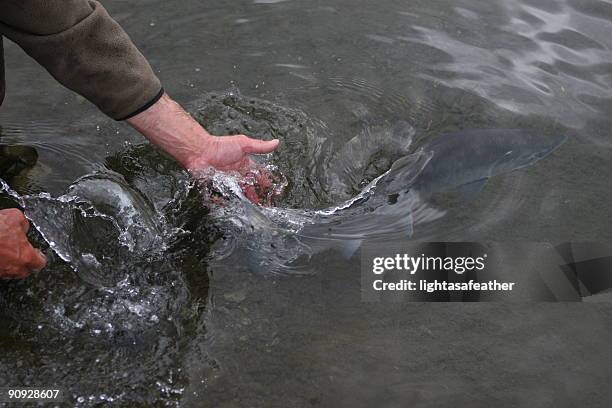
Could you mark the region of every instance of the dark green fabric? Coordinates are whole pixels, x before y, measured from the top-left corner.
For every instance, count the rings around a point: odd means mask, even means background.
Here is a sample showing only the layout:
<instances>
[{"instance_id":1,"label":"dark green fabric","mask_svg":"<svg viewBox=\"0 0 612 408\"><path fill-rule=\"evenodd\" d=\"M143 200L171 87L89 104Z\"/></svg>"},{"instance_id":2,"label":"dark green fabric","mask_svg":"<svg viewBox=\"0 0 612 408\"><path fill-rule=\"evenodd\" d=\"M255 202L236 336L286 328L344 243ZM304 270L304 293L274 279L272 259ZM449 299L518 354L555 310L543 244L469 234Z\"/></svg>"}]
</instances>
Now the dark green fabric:
<instances>
[{"instance_id":1,"label":"dark green fabric","mask_svg":"<svg viewBox=\"0 0 612 408\"><path fill-rule=\"evenodd\" d=\"M0 0L0 33L16 43L51 73L60 83L91 101L109 116L116 119L128 116L155 98L162 86L145 58L138 50L124 31L109 15L99 2L91 0ZM0 87L5 87L3 78Z\"/></svg>"}]
</instances>

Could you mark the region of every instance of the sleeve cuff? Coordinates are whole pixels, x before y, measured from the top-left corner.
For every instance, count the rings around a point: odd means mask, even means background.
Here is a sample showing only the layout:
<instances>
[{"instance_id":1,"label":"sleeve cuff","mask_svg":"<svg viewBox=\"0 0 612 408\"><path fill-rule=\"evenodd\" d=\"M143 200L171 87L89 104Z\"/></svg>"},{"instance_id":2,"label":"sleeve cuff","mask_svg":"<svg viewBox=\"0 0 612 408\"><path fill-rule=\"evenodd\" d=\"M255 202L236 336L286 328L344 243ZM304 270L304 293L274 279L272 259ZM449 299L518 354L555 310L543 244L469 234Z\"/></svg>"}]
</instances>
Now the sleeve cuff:
<instances>
[{"instance_id":1,"label":"sleeve cuff","mask_svg":"<svg viewBox=\"0 0 612 408\"><path fill-rule=\"evenodd\" d=\"M118 121L124 121L133 117L147 110L161 99L165 92L163 86L158 93L148 102L130 114L120 118L116 119Z\"/></svg>"}]
</instances>

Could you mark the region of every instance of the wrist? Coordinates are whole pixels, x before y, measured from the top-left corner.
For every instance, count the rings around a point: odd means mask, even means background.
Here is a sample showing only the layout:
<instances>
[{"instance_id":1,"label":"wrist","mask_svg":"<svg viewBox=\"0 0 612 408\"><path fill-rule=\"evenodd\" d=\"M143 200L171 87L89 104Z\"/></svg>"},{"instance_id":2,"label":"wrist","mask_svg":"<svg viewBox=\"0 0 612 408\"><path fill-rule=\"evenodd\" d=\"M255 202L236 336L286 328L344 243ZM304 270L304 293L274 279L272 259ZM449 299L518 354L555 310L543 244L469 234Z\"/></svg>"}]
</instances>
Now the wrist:
<instances>
[{"instance_id":1,"label":"wrist","mask_svg":"<svg viewBox=\"0 0 612 408\"><path fill-rule=\"evenodd\" d=\"M152 143L171 156L187 169L193 166L196 160L200 160L208 152L214 138L177 103L171 99L168 95L164 95L160 100L145 111L127 120L127 122L144 136Z\"/></svg>"},{"instance_id":2,"label":"wrist","mask_svg":"<svg viewBox=\"0 0 612 408\"><path fill-rule=\"evenodd\" d=\"M214 144L213 141L216 137L205 132L199 136L196 143L188 149L181 151L175 158L181 165L185 169L189 171L193 169L199 169L207 166L206 159L214 148Z\"/></svg>"}]
</instances>

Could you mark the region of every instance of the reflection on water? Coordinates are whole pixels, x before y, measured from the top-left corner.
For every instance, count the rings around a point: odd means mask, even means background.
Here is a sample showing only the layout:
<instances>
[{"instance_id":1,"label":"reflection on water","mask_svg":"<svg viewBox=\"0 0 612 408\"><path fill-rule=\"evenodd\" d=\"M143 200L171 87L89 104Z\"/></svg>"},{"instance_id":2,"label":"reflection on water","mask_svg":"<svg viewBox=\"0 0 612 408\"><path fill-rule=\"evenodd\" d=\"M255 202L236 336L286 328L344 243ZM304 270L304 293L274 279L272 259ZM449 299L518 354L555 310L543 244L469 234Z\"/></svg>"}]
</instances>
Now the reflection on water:
<instances>
[{"instance_id":1,"label":"reflection on water","mask_svg":"<svg viewBox=\"0 0 612 408\"><path fill-rule=\"evenodd\" d=\"M255 206L243 197L237 178L219 173L197 182L123 126L103 119L79 99L53 85L12 46L7 47L9 97L0 112L2 142L19 160L0 163L11 184L2 188L3 200L22 205L39 231L31 237L50 257L50 267L27 281L0 283L1 327L0 386L58 384L68 390L73 405L164 406L349 406L474 404L466 395L487 392L473 379L504 365L507 374L484 381L492 389L503 383L527 398L516 405L538 405L544 389L560 407L572 400L564 387L594 390L593 376L557 370L561 367L602 367L579 351L586 347L608 353L609 330L591 310L489 305L473 308L360 304L358 253L362 240L426 239L459 240L600 240L610 236L609 141L611 95L610 8L605 1L415 2L409 4L335 1L324 6L304 1L184 2L178 5L154 0L146 9L113 0L105 3L150 58L169 91L186 103L196 118L215 134L245 133L262 139L281 138L282 144L275 154L258 158L263 165L273 165L288 183L270 207ZM460 346L473 351L492 338L488 353L446 355L444 351Z\"/></svg>"}]
</instances>

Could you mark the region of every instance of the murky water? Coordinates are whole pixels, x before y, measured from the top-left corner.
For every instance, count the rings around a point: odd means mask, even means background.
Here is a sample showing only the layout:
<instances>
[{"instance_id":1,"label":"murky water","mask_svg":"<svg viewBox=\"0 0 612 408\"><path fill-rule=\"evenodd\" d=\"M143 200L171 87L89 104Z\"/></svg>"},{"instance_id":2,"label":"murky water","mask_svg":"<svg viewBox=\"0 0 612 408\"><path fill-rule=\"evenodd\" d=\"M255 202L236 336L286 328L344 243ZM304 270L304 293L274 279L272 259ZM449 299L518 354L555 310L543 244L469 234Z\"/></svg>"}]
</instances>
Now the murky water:
<instances>
[{"instance_id":1,"label":"murky water","mask_svg":"<svg viewBox=\"0 0 612 408\"><path fill-rule=\"evenodd\" d=\"M361 302L358 251L363 239L391 242L395 239L529 241L606 241L612 237L611 206L612 8L607 1L365 2L345 1L165 2L153 0L139 5L116 1L103 2L150 59L166 88L214 134L244 133L261 138L281 138L278 152L258 159L276 175L281 196L271 198L272 207L255 206L243 197L235 178L222 174L196 182L127 127L104 118L91 106L57 85L13 45L7 44L7 98L0 112L0 142L24 160L7 171L0 205L22 205L38 229L30 235L51 259L48 269L23 282L0 282L0 385L57 385L67 390L71 406L253 406L260 407L347 406L543 406L610 405L612 396L600 392L612 373L604 363L610 356L610 306L550 304L373 304Z\"/></svg>"}]
</instances>

